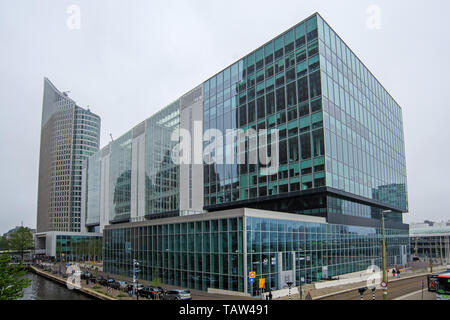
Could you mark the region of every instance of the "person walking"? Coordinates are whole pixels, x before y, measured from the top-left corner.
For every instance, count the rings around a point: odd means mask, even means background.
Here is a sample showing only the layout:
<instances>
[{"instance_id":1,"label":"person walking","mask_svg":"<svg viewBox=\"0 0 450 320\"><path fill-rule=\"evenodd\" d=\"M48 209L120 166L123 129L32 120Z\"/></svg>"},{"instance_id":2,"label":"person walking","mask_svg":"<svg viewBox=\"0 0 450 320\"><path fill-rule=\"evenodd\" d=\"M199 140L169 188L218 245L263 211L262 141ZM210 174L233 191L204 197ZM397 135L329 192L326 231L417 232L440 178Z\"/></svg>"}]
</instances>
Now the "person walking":
<instances>
[{"instance_id":1,"label":"person walking","mask_svg":"<svg viewBox=\"0 0 450 320\"><path fill-rule=\"evenodd\" d=\"M397 278L400 278L400 269L397 269Z\"/></svg>"},{"instance_id":2,"label":"person walking","mask_svg":"<svg viewBox=\"0 0 450 320\"><path fill-rule=\"evenodd\" d=\"M392 270L392 275L394 279L396 275L396 271L394 267Z\"/></svg>"},{"instance_id":3,"label":"person walking","mask_svg":"<svg viewBox=\"0 0 450 320\"><path fill-rule=\"evenodd\" d=\"M268 296L269 300L272 300L273 296L272 297L272 292L270 291Z\"/></svg>"}]
</instances>

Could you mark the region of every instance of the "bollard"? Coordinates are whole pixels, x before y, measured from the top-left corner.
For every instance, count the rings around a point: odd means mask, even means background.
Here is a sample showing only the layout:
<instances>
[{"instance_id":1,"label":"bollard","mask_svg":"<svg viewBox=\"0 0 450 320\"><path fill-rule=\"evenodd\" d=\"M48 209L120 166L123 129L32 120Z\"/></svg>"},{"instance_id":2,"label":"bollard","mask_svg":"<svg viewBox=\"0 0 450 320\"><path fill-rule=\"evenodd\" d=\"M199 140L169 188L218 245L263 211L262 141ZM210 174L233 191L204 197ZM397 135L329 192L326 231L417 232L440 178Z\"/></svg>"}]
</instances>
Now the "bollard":
<instances>
[{"instance_id":1,"label":"bollard","mask_svg":"<svg viewBox=\"0 0 450 320\"><path fill-rule=\"evenodd\" d=\"M363 297L364 292L368 289L365 287L361 288L359 288L358 290L359 294L360 292L361 300L364 300Z\"/></svg>"}]
</instances>

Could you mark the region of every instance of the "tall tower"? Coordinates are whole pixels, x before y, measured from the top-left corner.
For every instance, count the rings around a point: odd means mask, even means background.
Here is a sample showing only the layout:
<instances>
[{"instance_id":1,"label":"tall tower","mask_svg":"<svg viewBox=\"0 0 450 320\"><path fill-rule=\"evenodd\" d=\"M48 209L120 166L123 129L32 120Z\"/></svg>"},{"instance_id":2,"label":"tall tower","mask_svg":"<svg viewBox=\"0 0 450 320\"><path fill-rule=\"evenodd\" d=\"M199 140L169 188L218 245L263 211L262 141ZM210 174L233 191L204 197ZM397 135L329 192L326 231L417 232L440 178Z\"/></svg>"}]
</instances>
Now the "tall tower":
<instances>
[{"instance_id":1,"label":"tall tower","mask_svg":"<svg viewBox=\"0 0 450 320\"><path fill-rule=\"evenodd\" d=\"M44 90L40 148L37 217L37 232L57 231L72 232L82 232L83 224L81 213L81 176L83 160L95 153L99 150L100 128L100 117L80 107L64 92L60 92L48 79L44 77Z\"/></svg>"}]
</instances>

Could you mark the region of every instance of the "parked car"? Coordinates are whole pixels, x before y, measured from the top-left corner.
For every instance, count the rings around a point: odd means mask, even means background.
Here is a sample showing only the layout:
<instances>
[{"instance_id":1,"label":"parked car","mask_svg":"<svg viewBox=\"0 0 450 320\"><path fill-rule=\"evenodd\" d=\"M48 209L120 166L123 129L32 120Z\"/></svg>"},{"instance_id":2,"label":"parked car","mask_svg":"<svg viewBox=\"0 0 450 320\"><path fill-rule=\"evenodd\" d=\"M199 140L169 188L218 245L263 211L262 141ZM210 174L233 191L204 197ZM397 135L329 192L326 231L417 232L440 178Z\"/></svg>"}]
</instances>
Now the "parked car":
<instances>
[{"instance_id":1,"label":"parked car","mask_svg":"<svg viewBox=\"0 0 450 320\"><path fill-rule=\"evenodd\" d=\"M90 272L82 272L81 277L82 280L91 279L92 275Z\"/></svg>"},{"instance_id":2,"label":"parked car","mask_svg":"<svg viewBox=\"0 0 450 320\"><path fill-rule=\"evenodd\" d=\"M97 278L97 283L101 285L106 286L107 284L107 280L102 276L100 274Z\"/></svg>"},{"instance_id":3,"label":"parked car","mask_svg":"<svg viewBox=\"0 0 450 320\"><path fill-rule=\"evenodd\" d=\"M95 275L91 274L89 278L89 281L95 284L97 279Z\"/></svg>"},{"instance_id":4,"label":"parked car","mask_svg":"<svg viewBox=\"0 0 450 320\"><path fill-rule=\"evenodd\" d=\"M166 292L166 290L159 286L155 288L158 289L160 292L162 294Z\"/></svg>"},{"instance_id":5,"label":"parked car","mask_svg":"<svg viewBox=\"0 0 450 320\"><path fill-rule=\"evenodd\" d=\"M191 292L189 290L185 290L180 289L176 290L169 290L165 292L165 293L161 295L161 299L164 300L191 300L192 298Z\"/></svg>"},{"instance_id":6,"label":"parked car","mask_svg":"<svg viewBox=\"0 0 450 320\"><path fill-rule=\"evenodd\" d=\"M153 296L152 290L153 292L153 288L149 287L144 287L139 290L139 296L144 297L149 299L153 299L152 294Z\"/></svg>"},{"instance_id":7,"label":"parked car","mask_svg":"<svg viewBox=\"0 0 450 320\"><path fill-rule=\"evenodd\" d=\"M128 292L128 283L125 281L117 281L116 283L118 284L119 288L119 290L121 290L125 292Z\"/></svg>"},{"instance_id":8,"label":"parked car","mask_svg":"<svg viewBox=\"0 0 450 320\"><path fill-rule=\"evenodd\" d=\"M115 279L113 278L107 278L106 282L106 286L112 287L115 282Z\"/></svg>"},{"instance_id":9,"label":"parked car","mask_svg":"<svg viewBox=\"0 0 450 320\"><path fill-rule=\"evenodd\" d=\"M136 283L136 288L135 292L137 293L144 288L143 284L138 283L137 285Z\"/></svg>"},{"instance_id":10,"label":"parked car","mask_svg":"<svg viewBox=\"0 0 450 320\"><path fill-rule=\"evenodd\" d=\"M161 292L158 288L154 287L145 287L140 290L139 291L139 295L150 299L155 299L155 297L157 294L161 294Z\"/></svg>"}]
</instances>

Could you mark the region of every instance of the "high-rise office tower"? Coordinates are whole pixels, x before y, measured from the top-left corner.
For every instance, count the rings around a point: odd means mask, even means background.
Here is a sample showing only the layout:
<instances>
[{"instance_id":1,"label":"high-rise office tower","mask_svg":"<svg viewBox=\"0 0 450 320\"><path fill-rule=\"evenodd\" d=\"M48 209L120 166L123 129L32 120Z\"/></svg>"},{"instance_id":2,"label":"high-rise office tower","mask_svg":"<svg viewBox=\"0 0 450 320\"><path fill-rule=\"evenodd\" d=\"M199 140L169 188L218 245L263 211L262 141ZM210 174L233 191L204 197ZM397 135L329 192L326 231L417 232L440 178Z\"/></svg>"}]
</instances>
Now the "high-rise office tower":
<instances>
[{"instance_id":1,"label":"high-rise office tower","mask_svg":"<svg viewBox=\"0 0 450 320\"><path fill-rule=\"evenodd\" d=\"M259 289L249 278L250 271L266 281L268 288L277 289L287 288L289 282L300 284L364 270L374 265L381 266L382 234L386 234L388 266L406 264L409 248L408 225L403 223L403 215L408 209L406 165L401 107L319 14L314 14L216 74L166 108L125 134L88 161L85 182L87 227L104 231L103 267L107 273L125 275L130 274L133 258L140 261L139 279L151 280L160 277L163 283L202 290L215 289L236 291L256 295ZM184 129L195 139L182 150L187 159L200 156L200 161L176 164L170 161L174 143L190 140L176 129ZM269 145L271 158L278 154L278 170L268 171L259 151ZM265 140L266 130L278 132L278 139ZM197 150L195 143L196 130L204 133ZM381 222L383 213L386 219L384 233ZM234 137L234 132L245 132L243 136ZM216 161L206 162L210 155ZM257 137L258 145L251 144Z\"/></svg>"},{"instance_id":2,"label":"high-rise office tower","mask_svg":"<svg viewBox=\"0 0 450 320\"><path fill-rule=\"evenodd\" d=\"M81 215L81 177L83 160L98 151L100 134L100 117L85 109L78 106L65 92L60 92L48 79L44 78L44 91L40 151L37 214L37 232L59 231L70 232L81 232L85 224Z\"/></svg>"}]
</instances>

